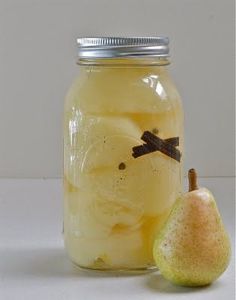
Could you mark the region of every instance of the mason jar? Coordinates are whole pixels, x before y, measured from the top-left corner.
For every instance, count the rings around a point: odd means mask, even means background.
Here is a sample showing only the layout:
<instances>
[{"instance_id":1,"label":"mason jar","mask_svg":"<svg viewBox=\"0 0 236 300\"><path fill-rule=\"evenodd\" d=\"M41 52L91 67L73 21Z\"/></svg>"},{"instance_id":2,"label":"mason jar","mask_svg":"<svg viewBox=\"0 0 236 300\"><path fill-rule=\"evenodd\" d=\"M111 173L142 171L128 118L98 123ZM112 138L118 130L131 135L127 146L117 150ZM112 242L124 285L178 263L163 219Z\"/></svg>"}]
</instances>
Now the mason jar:
<instances>
[{"instance_id":1,"label":"mason jar","mask_svg":"<svg viewBox=\"0 0 236 300\"><path fill-rule=\"evenodd\" d=\"M154 268L154 263L152 251L154 239L168 216L174 202L181 192L182 186L183 122L183 114L180 97L169 75L167 67L170 63L168 56L168 37L137 37L131 38L103 37L101 38L77 38L79 74L66 96L64 122L64 232L65 246L72 261L80 267L102 270L142 270Z\"/></svg>"}]
</instances>

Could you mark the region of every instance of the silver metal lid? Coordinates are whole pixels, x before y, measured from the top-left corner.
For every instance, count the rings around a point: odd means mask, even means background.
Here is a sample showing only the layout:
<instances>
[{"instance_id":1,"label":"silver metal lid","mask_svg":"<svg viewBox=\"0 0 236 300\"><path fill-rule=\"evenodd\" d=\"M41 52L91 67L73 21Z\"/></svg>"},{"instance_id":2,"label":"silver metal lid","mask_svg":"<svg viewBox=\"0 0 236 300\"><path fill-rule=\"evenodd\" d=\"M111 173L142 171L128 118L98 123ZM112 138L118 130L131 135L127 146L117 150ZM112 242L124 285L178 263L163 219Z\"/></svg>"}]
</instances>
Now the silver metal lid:
<instances>
[{"instance_id":1,"label":"silver metal lid","mask_svg":"<svg viewBox=\"0 0 236 300\"><path fill-rule=\"evenodd\" d=\"M80 59L86 59L124 57L135 57L139 56L152 57L169 57L169 39L166 37L84 37L77 39L78 49L78 55Z\"/></svg>"}]
</instances>

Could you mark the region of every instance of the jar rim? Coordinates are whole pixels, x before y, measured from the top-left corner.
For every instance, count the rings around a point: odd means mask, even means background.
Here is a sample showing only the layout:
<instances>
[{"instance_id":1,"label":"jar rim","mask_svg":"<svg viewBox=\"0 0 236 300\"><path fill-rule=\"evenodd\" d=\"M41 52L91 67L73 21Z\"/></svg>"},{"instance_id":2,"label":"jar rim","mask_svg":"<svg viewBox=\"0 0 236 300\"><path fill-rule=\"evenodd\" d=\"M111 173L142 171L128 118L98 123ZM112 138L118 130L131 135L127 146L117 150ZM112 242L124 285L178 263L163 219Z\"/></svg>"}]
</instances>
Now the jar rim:
<instances>
[{"instance_id":1,"label":"jar rim","mask_svg":"<svg viewBox=\"0 0 236 300\"><path fill-rule=\"evenodd\" d=\"M146 57L157 57L164 58L169 57L169 41L168 37L160 36L155 37L81 37L77 38L78 51L78 55L79 59L85 59L118 58L116 57L122 58L131 57L129 58Z\"/></svg>"}]
</instances>

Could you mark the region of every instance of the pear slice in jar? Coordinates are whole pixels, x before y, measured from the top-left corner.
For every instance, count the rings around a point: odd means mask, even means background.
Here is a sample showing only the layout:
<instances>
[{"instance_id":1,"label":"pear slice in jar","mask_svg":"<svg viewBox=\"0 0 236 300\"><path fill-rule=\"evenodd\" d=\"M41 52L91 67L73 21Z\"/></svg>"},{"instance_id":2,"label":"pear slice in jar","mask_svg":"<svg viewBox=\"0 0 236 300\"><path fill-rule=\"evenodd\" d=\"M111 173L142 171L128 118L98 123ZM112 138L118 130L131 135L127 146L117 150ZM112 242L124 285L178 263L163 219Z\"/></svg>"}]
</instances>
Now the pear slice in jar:
<instances>
[{"instance_id":1,"label":"pear slice in jar","mask_svg":"<svg viewBox=\"0 0 236 300\"><path fill-rule=\"evenodd\" d=\"M172 107L174 108L170 110L165 112L152 114L130 114L129 116L135 123L139 127L142 132L147 131L149 131L155 134L156 134L162 138L168 137L172 137L178 135L182 128L180 126L181 122L178 120L182 119L182 114L179 107Z\"/></svg>"},{"instance_id":2,"label":"pear slice in jar","mask_svg":"<svg viewBox=\"0 0 236 300\"><path fill-rule=\"evenodd\" d=\"M141 218L143 214L142 209L138 206L134 204L121 201L112 201L108 199L97 196L91 204L91 213L94 219L97 223L102 224L107 227L108 227L111 233L114 231L119 231L118 228L122 231L131 231L139 227Z\"/></svg>"},{"instance_id":3,"label":"pear slice in jar","mask_svg":"<svg viewBox=\"0 0 236 300\"><path fill-rule=\"evenodd\" d=\"M82 172L85 173L97 172L106 168L112 167L115 171L119 170L120 163L125 165L135 160L132 156L132 148L137 144L141 145L142 141L140 139L141 133L138 129L136 136L125 134L106 135L105 140L101 139L95 143L90 146L85 154L84 159L82 163Z\"/></svg>"},{"instance_id":4,"label":"pear slice in jar","mask_svg":"<svg viewBox=\"0 0 236 300\"><path fill-rule=\"evenodd\" d=\"M115 233L126 233L130 231L133 231L140 227L140 221L142 217L142 211L134 205L127 205L126 203L111 201L102 198L94 193L90 190L84 191L77 189L77 191L72 193L66 192L65 197L66 202L65 207L67 219L65 220L66 226L73 233L75 237L98 238L109 238L109 236Z\"/></svg>"},{"instance_id":5,"label":"pear slice in jar","mask_svg":"<svg viewBox=\"0 0 236 300\"><path fill-rule=\"evenodd\" d=\"M130 162L125 162L127 168L121 172L120 172L114 168L101 169L97 172L91 172L88 176L89 180L89 184L95 193L110 203L118 203L131 212L126 215L128 219L129 214L131 219L131 213L135 211L136 216L144 214L149 215L155 215L161 213L172 206L175 200L178 195L178 191L181 191L181 185L179 173L179 163L168 157L166 157L160 153L151 153L153 154L146 155ZM121 219L119 223L123 223Z\"/></svg>"},{"instance_id":6,"label":"pear slice in jar","mask_svg":"<svg viewBox=\"0 0 236 300\"><path fill-rule=\"evenodd\" d=\"M89 190L110 203L114 203L122 205L131 212L135 210L136 212L140 211L140 215L145 214L153 215L161 213L172 204L176 196L175 192L178 182L178 176L179 164L169 157L159 152L151 153L135 159L131 155L132 146L139 141L133 140L127 137L121 136L110 136L105 145L99 141L94 148L90 148L83 163L83 171L81 176L87 176L87 182L86 189ZM119 169L121 163L123 168ZM100 218L105 220L105 217Z\"/></svg>"},{"instance_id":7,"label":"pear slice in jar","mask_svg":"<svg viewBox=\"0 0 236 300\"><path fill-rule=\"evenodd\" d=\"M66 226L65 227L70 234L75 238L79 238L83 237L90 238L106 238L110 235L111 228L105 224L99 221L96 216L97 214L96 208L97 198L88 191L82 191L77 189L73 192L65 191L65 216L66 216L64 221Z\"/></svg>"},{"instance_id":8,"label":"pear slice in jar","mask_svg":"<svg viewBox=\"0 0 236 300\"><path fill-rule=\"evenodd\" d=\"M96 268L99 261L99 268L103 268L105 269L111 267L114 269L124 268L132 265L137 268L137 266L144 267L147 261L150 259L148 253L146 245L144 243L143 234L140 230L129 231L124 234L111 235L107 238L86 238L82 237L77 239L70 239L69 252L75 262L81 266Z\"/></svg>"},{"instance_id":9,"label":"pear slice in jar","mask_svg":"<svg viewBox=\"0 0 236 300\"><path fill-rule=\"evenodd\" d=\"M137 202L137 195L142 186L143 186L141 182L137 185L140 176L145 174L136 171L133 166L134 160L132 156L132 148L136 143L141 141L126 136L117 135L107 137L106 142L100 141L93 145L86 154L85 160L83 162L83 166L81 176L88 179L83 188L96 196L97 201L94 204L94 216L99 222L108 226L112 229L115 226L126 227L130 229L138 225L140 219L143 213L143 205L142 201Z\"/></svg>"},{"instance_id":10,"label":"pear slice in jar","mask_svg":"<svg viewBox=\"0 0 236 300\"><path fill-rule=\"evenodd\" d=\"M149 66L146 67L129 69L127 73L123 68L109 68L101 70L95 69L89 69L87 75L87 81L85 76L82 84L78 81L75 82L68 94L67 101L69 107L74 106L80 107L81 112L88 114L113 114L115 111L117 114L132 113L159 113L172 109L172 105L179 101L179 97L178 93L171 82L166 71L162 68L159 69L159 74L156 74L157 70Z\"/></svg>"},{"instance_id":11,"label":"pear slice in jar","mask_svg":"<svg viewBox=\"0 0 236 300\"><path fill-rule=\"evenodd\" d=\"M67 218L65 221L67 229L69 228L72 233L77 237L96 238L109 238L110 235L116 233L125 233L135 230L141 226L140 221L142 217L142 211L135 205L119 202L112 201L102 198L98 195L89 189L85 191L77 189L77 190L71 193L67 191L65 194L66 203L65 204L65 209L67 212Z\"/></svg>"},{"instance_id":12,"label":"pear slice in jar","mask_svg":"<svg viewBox=\"0 0 236 300\"><path fill-rule=\"evenodd\" d=\"M159 152L153 153L152 163L156 166L153 173L151 178L146 182L146 186L144 195L145 199L150 199L144 202L145 206L144 210L146 215L153 216L160 214L167 210L171 208L181 191L181 184L180 167L178 162L171 158Z\"/></svg>"},{"instance_id":13,"label":"pear slice in jar","mask_svg":"<svg viewBox=\"0 0 236 300\"><path fill-rule=\"evenodd\" d=\"M122 135L129 136L135 138L139 138L141 133L139 127L130 119L125 116L113 115L99 115L82 114L80 111L74 110L66 113L65 122L65 144L69 147L76 149L84 148L86 151L92 145L96 142L101 140L105 141L107 136L116 135Z\"/></svg>"},{"instance_id":14,"label":"pear slice in jar","mask_svg":"<svg viewBox=\"0 0 236 300\"><path fill-rule=\"evenodd\" d=\"M64 156L64 165L65 175L68 181L73 185L80 187L82 184L81 171L84 167L82 163L86 160L87 152L91 153L93 157L91 159L96 161L96 143L100 144L99 152L104 144L105 148L107 136L116 135L121 135L136 138L137 140L141 137L141 132L137 125L129 119L125 117L119 117L101 116L101 117L90 115L82 115L75 111L70 112L72 113L68 113L65 119L65 125ZM129 142L128 146L130 147L134 146L136 142L132 144ZM118 147L115 143L113 146ZM91 147L93 150L89 151ZM110 160L114 158L112 156ZM125 146L126 149L129 148Z\"/></svg>"},{"instance_id":15,"label":"pear slice in jar","mask_svg":"<svg viewBox=\"0 0 236 300\"><path fill-rule=\"evenodd\" d=\"M111 266L114 268L124 267L132 265L135 267L145 267L148 262L151 266L153 262L152 250L153 246L153 241L160 228L170 212L166 211L162 214L151 217L149 216L143 216L140 227L133 230L115 231L111 232L108 236L100 237L102 236L92 237L80 236L79 238L75 237L70 237L69 251L75 262L82 266L88 266L92 268L96 268L105 269Z\"/></svg>"}]
</instances>

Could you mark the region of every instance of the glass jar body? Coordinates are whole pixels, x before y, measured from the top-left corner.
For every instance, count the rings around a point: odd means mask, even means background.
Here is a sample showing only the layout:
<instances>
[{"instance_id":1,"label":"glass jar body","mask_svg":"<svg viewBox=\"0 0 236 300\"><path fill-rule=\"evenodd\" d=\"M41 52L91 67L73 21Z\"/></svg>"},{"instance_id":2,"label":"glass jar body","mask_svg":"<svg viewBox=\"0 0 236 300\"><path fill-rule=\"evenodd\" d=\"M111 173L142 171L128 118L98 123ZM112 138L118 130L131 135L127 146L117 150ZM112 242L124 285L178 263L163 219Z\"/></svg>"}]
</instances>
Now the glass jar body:
<instances>
[{"instance_id":1,"label":"glass jar body","mask_svg":"<svg viewBox=\"0 0 236 300\"><path fill-rule=\"evenodd\" d=\"M132 157L132 147L144 144L141 139L142 133L148 130L163 140L175 137L179 138L178 150L183 153L183 115L181 103L178 93L168 74L166 66L162 65L143 65L132 63L123 64L118 61L111 64L105 64L85 65L80 67L80 74L68 92L65 103L64 132L64 226L65 246L73 262L82 267L94 269L109 270L132 270L153 268L154 264L152 251L153 242L163 223L168 216L174 202L181 192L182 186L182 156L180 162L174 159L160 151L155 151L136 158Z\"/></svg>"}]
</instances>

